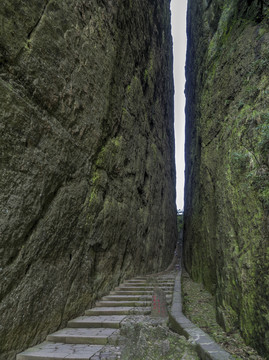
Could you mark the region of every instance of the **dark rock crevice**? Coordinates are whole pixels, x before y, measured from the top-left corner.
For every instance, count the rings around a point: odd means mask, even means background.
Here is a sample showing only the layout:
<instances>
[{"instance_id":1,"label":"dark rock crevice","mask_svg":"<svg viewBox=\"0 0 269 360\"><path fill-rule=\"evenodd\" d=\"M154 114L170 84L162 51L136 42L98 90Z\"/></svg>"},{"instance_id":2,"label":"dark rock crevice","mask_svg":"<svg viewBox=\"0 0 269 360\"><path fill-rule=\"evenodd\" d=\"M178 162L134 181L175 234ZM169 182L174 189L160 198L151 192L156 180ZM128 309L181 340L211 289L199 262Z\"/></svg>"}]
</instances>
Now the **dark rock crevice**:
<instances>
[{"instance_id":1,"label":"dark rock crevice","mask_svg":"<svg viewBox=\"0 0 269 360\"><path fill-rule=\"evenodd\" d=\"M45 4L44 5L43 9L40 16L33 27L29 32L27 36L27 39L30 40L33 35L35 31L39 25L43 16L44 16L46 10L50 1L51 0L46 0Z\"/></svg>"}]
</instances>

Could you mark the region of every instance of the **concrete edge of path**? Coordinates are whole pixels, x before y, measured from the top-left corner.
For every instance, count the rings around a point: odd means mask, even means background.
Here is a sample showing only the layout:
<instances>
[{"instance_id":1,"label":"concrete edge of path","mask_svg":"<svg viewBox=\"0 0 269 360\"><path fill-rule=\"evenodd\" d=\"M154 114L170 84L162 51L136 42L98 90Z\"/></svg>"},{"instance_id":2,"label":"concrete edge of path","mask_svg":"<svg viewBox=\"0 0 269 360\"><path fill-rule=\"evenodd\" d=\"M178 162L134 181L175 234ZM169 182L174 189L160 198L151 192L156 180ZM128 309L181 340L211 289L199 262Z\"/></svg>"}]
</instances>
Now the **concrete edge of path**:
<instances>
[{"instance_id":1,"label":"concrete edge of path","mask_svg":"<svg viewBox=\"0 0 269 360\"><path fill-rule=\"evenodd\" d=\"M196 350L198 354L202 360L223 360L234 359L231 354L222 349L211 337L202 330L192 323L182 312L181 285L181 272L179 272L175 280L175 285L174 289L172 306L169 312L169 325L172 330L184 336L192 341L195 345Z\"/></svg>"}]
</instances>

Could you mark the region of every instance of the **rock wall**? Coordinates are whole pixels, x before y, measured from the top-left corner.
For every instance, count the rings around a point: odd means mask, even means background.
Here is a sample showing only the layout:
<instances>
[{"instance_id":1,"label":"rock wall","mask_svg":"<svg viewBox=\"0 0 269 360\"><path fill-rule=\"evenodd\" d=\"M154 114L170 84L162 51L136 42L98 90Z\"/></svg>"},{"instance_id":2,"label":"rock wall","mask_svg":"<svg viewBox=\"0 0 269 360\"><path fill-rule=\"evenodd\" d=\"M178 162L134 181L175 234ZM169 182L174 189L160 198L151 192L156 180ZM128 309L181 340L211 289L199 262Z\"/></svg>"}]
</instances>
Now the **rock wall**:
<instances>
[{"instance_id":1,"label":"rock wall","mask_svg":"<svg viewBox=\"0 0 269 360\"><path fill-rule=\"evenodd\" d=\"M186 184L184 220L185 225L184 246L185 265L193 279L203 282L208 290L216 295L218 319L228 332L239 327L247 343L259 350L262 355L269 356L269 310L268 306L269 290L269 114L269 10L267 1L259 0L233 0L229 1L209 0L189 0L187 33L188 41L186 72L187 79L186 88L187 101L186 108L187 123L186 132Z\"/></svg>"},{"instance_id":2,"label":"rock wall","mask_svg":"<svg viewBox=\"0 0 269 360\"><path fill-rule=\"evenodd\" d=\"M165 269L172 258L176 239L175 175L174 154L172 48L169 1L133 0L126 1L80 0L30 0L26 1L4 0L0 8L0 103L1 111L0 134L1 159L0 166L0 315L0 360L15 359L16 353L44 339L46 335L64 325L68 319L80 314L98 298L125 278L133 275Z\"/></svg>"}]
</instances>

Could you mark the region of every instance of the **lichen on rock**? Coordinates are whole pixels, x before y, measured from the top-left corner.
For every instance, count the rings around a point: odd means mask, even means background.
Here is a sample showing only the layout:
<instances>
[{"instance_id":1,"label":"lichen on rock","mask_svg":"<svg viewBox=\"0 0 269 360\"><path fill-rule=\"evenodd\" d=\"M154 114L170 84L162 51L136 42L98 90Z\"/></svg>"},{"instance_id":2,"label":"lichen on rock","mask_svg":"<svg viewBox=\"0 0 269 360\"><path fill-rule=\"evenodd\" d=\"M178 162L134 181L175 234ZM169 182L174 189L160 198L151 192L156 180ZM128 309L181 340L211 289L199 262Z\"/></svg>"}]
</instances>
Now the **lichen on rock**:
<instances>
[{"instance_id":1,"label":"lichen on rock","mask_svg":"<svg viewBox=\"0 0 269 360\"><path fill-rule=\"evenodd\" d=\"M187 120L186 131L186 187L184 217L185 234L184 239L184 255L186 268L194 279L203 282L208 290L216 295L219 322L229 331L239 328L246 342L268 356L269 350L266 335L269 331L267 298L269 294L268 277L269 264L268 260L269 212L268 204L269 186L268 138L269 134L268 119L268 96L269 92L268 55L269 36L268 17L268 4L264 1L244 1L236 0L224 3L213 0L206 5L204 1L189 1L188 12L188 44L186 71L187 78L186 89L187 100L186 111Z\"/></svg>"},{"instance_id":2,"label":"lichen on rock","mask_svg":"<svg viewBox=\"0 0 269 360\"><path fill-rule=\"evenodd\" d=\"M0 128L1 166L0 185L1 241L0 245L1 263L0 311L1 315L0 340L0 359L13 360L18 352L45 339L47 334L66 324L69 318L83 313L84 309L125 278L138 273L153 272L165 268L171 260L176 240L175 179L174 153L172 47L169 2L163 0L156 3L149 1L99 1L70 0L26 1L5 0L1 3L0 16L1 29L0 42L0 97L1 117ZM156 152L152 151L152 144L156 144Z\"/></svg>"},{"instance_id":3,"label":"lichen on rock","mask_svg":"<svg viewBox=\"0 0 269 360\"><path fill-rule=\"evenodd\" d=\"M154 359L159 360L173 359L181 360L179 359L192 360L199 359L194 345L183 336L181 336L171 331L167 326L164 320L157 319L146 317L143 319L130 319L123 324L121 331L121 338L120 343L122 346L122 352L121 356L122 360L149 360Z\"/></svg>"}]
</instances>

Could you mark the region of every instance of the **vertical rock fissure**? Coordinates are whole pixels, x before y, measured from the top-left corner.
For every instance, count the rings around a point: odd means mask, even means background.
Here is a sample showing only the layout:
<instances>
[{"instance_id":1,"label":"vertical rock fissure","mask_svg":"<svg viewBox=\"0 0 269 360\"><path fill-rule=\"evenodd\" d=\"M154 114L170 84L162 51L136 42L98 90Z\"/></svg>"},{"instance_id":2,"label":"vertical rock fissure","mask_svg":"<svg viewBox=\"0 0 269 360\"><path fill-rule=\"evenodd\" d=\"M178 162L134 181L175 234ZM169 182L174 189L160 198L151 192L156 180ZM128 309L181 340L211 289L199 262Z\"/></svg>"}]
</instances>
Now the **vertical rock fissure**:
<instances>
[{"instance_id":1,"label":"vertical rock fissure","mask_svg":"<svg viewBox=\"0 0 269 360\"><path fill-rule=\"evenodd\" d=\"M40 23L44 15L49 4L50 0L48 0L46 1L40 16L31 30L28 34L27 36L28 40L30 40Z\"/></svg>"}]
</instances>

